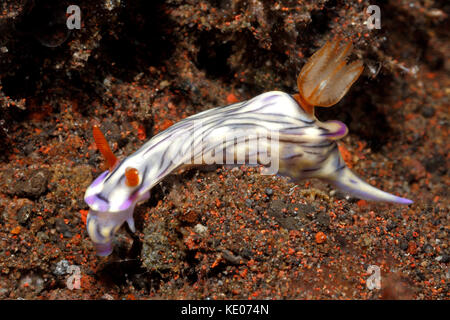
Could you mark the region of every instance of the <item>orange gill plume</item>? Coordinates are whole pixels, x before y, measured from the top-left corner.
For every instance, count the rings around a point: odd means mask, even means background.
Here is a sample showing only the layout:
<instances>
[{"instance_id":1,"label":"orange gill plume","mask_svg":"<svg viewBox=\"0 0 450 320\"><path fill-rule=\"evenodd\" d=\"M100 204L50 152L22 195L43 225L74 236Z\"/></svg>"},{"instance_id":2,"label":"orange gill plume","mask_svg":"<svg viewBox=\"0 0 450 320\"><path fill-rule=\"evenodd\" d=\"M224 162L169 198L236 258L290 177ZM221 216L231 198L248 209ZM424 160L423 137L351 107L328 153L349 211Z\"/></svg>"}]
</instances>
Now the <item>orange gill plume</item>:
<instances>
[{"instance_id":1,"label":"orange gill plume","mask_svg":"<svg viewBox=\"0 0 450 320\"><path fill-rule=\"evenodd\" d=\"M139 177L138 170L134 168L130 167L127 167L125 171L125 176L126 180L125 181L126 185L130 187L134 187L138 185L139 183Z\"/></svg>"},{"instance_id":2,"label":"orange gill plume","mask_svg":"<svg viewBox=\"0 0 450 320\"><path fill-rule=\"evenodd\" d=\"M297 82L299 90L299 94L293 96L306 112L312 115L314 114L314 106L327 107L334 105L344 96L352 85L358 78L363 70L363 64L361 60L355 61L347 65L347 58L352 50L352 43L348 41L341 45L341 39L331 41L327 41L325 45L311 56L308 61L303 67L298 77Z\"/></svg>"},{"instance_id":3,"label":"orange gill plume","mask_svg":"<svg viewBox=\"0 0 450 320\"><path fill-rule=\"evenodd\" d=\"M106 139L101 131L97 125L93 125L93 137L95 142L98 149L104 157L109 170L111 171L115 166L118 162L118 160L111 150Z\"/></svg>"}]
</instances>

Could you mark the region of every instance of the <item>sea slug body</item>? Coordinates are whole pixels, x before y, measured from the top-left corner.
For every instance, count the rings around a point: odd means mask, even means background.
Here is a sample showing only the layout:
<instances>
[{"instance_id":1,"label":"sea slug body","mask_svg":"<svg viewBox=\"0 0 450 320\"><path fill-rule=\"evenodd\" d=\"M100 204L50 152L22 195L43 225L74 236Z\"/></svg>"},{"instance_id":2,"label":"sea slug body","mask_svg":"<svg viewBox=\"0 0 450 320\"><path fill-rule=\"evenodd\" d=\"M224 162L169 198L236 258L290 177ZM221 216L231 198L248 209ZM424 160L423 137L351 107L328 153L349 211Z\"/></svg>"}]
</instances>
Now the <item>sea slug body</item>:
<instances>
[{"instance_id":1,"label":"sea slug body","mask_svg":"<svg viewBox=\"0 0 450 320\"><path fill-rule=\"evenodd\" d=\"M98 128L94 128L94 138L110 169L101 174L86 191L85 200L90 209L87 219L87 230L100 256L109 255L113 250L112 241L115 233L125 221L134 232L133 212L136 204L148 199L150 190L166 176L177 169L195 165L232 163L236 164L263 165L267 174L279 174L291 177L294 181L309 178L319 178L354 196L362 199L407 204L413 201L386 193L364 182L347 167L339 152L337 141L347 134L348 128L340 121L321 122L314 115L314 106L328 107L335 104L342 98L359 76L363 68L361 60L348 64L346 60L351 51L351 42L341 45L338 40L327 43L309 59L303 68L298 78L299 93L294 95L278 91L266 92L247 101L208 110L184 119L152 138L133 154L120 161L115 158Z\"/></svg>"}]
</instances>

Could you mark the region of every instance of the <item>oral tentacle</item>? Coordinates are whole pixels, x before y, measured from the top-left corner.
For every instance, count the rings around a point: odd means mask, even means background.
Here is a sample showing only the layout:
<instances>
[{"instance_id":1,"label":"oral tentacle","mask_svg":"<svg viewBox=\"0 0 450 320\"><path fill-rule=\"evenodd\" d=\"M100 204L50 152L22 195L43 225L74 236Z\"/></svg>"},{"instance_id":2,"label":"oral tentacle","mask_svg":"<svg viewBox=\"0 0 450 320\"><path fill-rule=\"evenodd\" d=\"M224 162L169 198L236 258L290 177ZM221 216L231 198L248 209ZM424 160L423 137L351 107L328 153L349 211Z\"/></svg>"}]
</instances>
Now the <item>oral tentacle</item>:
<instances>
[{"instance_id":1,"label":"oral tentacle","mask_svg":"<svg viewBox=\"0 0 450 320\"><path fill-rule=\"evenodd\" d=\"M87 216L86 227L87 225L87 231L92 241L97 253L97 255L102 256L107 256L111 254L113 250L112 237L107 234L105 235L105 231L107 231L106 233L111 233L107 230L110 228L105 225L106 223L101 221L96 211L90 210Z\"/></svg>"},{"instance_id":2,"label":"oral tentacle","mask_svg":"<svg viewBox=\"0 0 450 320\"><path fill-rule=\"evenodd\" d=\"M133 233L136 231L135 225L133 217L129 217L126 221L130 229Z\"/></svg>"},{"instance_id":3,"label":"oral tentacle","mask_svg":"<svg viewBox=\"0 0 450 320\"><path fill-rule=\"evenodd\" d=\"M105 211L90 210L87 216L86 224L88 233L93 243L98 255L103 256L107 256L113 252L113 241L115 234L117 231L126 220L132 232L135 232L135 226L133 217L134 205L133 205L126 210L112 213Z\"/></svg>"}]
</instances>

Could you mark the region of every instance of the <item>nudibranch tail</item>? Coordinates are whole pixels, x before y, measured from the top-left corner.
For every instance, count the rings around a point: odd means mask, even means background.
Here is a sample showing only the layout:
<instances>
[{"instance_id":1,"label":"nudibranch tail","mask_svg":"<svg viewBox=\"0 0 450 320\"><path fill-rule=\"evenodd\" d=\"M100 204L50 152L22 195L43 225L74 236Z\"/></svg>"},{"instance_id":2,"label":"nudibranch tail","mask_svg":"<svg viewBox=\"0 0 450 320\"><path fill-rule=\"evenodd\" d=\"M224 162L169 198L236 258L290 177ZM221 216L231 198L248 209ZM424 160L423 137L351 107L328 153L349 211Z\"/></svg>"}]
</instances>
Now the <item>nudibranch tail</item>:
<instances>
[{"instance_id":1,"label":"nudibranch tail","mask_svg":"<svg viewBox=\"0 0 450 320\"><path fill-rule=\"evenodd\" d=\"M106 139L101 131L98 126L94 125L93 128L93 137L95 142L98 149L104 157L108 167L111 170L118 162L118 160L112 152Z\"/></svg>"},{"instance_id":2,"label":"nudibranch tail","mask_svg":"<svg viewBox=\"0 0 450 320\"><path fill-rule=\"evenodd\" d=\"M321 172L317 173L316 177L321 179L329 183L338 189L356 198L374 201L380 201L403 204L410 204L414 202L411 200L393 195L378 189L367 183L360 178L347 167L336 145L323 165Z\"/></svg>"},{"instance_id":3,"label":"nudibranch tail","mask_svg":"<svg viewBox=\"0 0 450 320\"><path fill-rule=\"evenodd\" d=\"M298 77L297 82L301 99L311 106L327 107L336 104L347 92L352 85L358 78L363 70L363 63L359 59L347 65L347 58L353 49L351 41L341 45L339 39L331 42L327 42L321 49L314 53L302 69Z\"/></svg>"}]
</instances>

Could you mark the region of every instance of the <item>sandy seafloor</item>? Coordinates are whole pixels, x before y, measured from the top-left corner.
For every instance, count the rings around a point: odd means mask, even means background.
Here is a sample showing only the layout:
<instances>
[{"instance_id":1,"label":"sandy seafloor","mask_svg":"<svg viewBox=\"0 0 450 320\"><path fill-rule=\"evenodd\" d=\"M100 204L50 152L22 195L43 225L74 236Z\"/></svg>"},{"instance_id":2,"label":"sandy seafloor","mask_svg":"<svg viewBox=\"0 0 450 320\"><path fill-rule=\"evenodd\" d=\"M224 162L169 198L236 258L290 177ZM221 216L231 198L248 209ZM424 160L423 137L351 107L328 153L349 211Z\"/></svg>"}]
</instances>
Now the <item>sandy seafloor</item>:
<instances>
[{"instance_id":1,"label":"sandy seafloor","mask_svg":"<svg viewBox=\"0 0 450 320\"><path fill-rule=\"evenodd\" d=\"M368 30L364 22L369 1L247 1L227 0L205 1L183 0L159 1L75 1L82 9L82 29L69 31L65 26L65 1L2 0L0 8L0 299L423 299L449 299L449 203L448 199L449 137L449 4L444 1L389 1L381 6L381 30ZM364 61L365 71L341 102L331 108L317 110L319 120L338 119L349 125L349 135L339 142L346 163L365 180L386 191L415 200L408 206L355 200L317 180L294 183L283 177L262 176L253 168L208 168L172 175L153 189L151 199L138 207L134 214L137 230L133 236L125 226L117 233L113 255L98 258L84 226L88 208L83 199L85 189L103 171L103 160L92 141L92 125L99 124L118 158L126 157L154 135L183 118L207 109L244 100L273 89L296 93L296 77L309 56L334 35L354 40L354 56ZM371 264L381 269L381 289L368 290L367 284ZM80 289L67 288L71 265L77 266L81 278Z\"/></svg>"}]
</instances>

